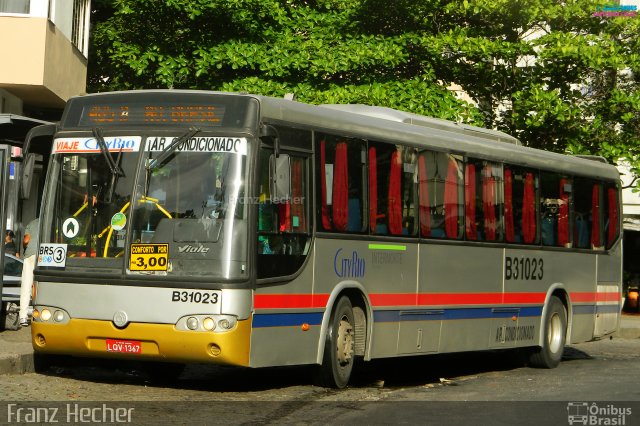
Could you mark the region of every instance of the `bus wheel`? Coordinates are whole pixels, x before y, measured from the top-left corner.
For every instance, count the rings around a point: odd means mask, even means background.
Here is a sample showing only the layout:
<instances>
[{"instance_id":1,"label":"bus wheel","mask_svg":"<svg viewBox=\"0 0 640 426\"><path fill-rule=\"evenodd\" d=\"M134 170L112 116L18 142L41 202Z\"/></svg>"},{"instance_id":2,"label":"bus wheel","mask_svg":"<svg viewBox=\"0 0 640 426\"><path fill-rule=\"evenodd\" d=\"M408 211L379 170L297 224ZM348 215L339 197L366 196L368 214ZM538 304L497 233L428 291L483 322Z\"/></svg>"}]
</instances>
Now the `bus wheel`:
<instances>
[{"instance_id":1,"label":"bus wheel","mask_svg":"<svg viewBox=\"0 0 640 426\"><path fill-rule=\"evenodd\" d=\"M322 385L327 387L338 388L343 388L348 384L354 362L355 325L353 309L349 299L343 296L339 300L333 311L327 333L324 352L323 361L319 371L319 378Z\"/></svg>"},{"instance_id":2,"label":"bus wheel","mask_svg":"<svg viewBox=\"0 0 640 426\"><path fill-rule=\"evenodd\" d=\"M544 333L542 347L536 348L530 357L530 362L532 366L540 368L555 368L561 360L565 346L567 323L567 314L564 305L557 296L552 296L543 319L542 324L544 328Z\"/></svg>"}]
</instances>

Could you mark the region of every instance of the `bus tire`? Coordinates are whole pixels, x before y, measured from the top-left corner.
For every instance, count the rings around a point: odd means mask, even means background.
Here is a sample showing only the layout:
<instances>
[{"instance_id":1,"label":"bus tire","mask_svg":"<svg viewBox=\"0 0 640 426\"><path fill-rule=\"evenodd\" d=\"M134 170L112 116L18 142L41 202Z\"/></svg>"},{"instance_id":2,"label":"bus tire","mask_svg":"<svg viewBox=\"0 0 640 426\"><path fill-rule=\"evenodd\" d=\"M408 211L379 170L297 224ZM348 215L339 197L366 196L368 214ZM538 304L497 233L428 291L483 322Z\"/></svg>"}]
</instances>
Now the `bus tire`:
<instances>
[{"instance_id":1,"label":"bus tire","mask_svg":"<svg viewBox=\"0 0 640 426\"><path fill-rule=\"evenodd\" d=\"M355 323L352 305L348 297L344 296L338 300L332 313L326 337L323 360L318 372L318 377L319 381L322 386L340 389L346 387L349 381L353 367L355 354L354 348L355 338Z\"/></svg>"},{"instance_id":2,"label":"bus tire","mask_svg":"<svg viewBox=\"0 0 640 426\"><path fill-rule=\"evenodd\" d=\"M562 359L566 339L567 321L567 315L565 307L558 297L551 296L545 315L542 321L542 327L544 327L544 333L542 341L542 346L535 349L531 354L529 359L531 366L539 368L556 368Z\"/></svg>"}]
</instances>

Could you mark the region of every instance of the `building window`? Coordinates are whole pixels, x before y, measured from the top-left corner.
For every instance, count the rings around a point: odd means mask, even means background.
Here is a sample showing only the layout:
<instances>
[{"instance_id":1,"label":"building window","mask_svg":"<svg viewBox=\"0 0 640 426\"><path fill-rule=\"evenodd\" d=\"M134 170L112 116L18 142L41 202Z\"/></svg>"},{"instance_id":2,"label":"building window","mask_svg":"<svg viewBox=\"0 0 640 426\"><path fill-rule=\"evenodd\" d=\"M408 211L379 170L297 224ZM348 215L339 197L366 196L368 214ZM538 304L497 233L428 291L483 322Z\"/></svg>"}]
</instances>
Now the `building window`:
<instances>
[{"instance_id":1,"label":"building window","mask_svg":"<svg viewBox=\"0 0 640 426\"><path fill-rule=\"evenodd\" d=\"M86 57L88 54L88 44L89 22L89 7L87 0L74 0L73 16L71 41Z\"/></svg>"},{"instance_id":2,"label":"building window","mask_svg":"<svg viewBox=\"0 0 640 426\"><path fill-rule=\"evenodd\" d=\"M0 0L0 13L29 14L30 10L30 0Z\"/></svg>"},{"instance_id":3,"label":"building window","mask_svg":"<svg viewBox=\"0 0 640 426\"><path fill-rule=\"evenodd\" d=\"M50 0L49 7L49 18L56 26L74 45L86 58L88 54L89 26L90 9L89 6L89 0Z\"/></svg>"}]
</instances>

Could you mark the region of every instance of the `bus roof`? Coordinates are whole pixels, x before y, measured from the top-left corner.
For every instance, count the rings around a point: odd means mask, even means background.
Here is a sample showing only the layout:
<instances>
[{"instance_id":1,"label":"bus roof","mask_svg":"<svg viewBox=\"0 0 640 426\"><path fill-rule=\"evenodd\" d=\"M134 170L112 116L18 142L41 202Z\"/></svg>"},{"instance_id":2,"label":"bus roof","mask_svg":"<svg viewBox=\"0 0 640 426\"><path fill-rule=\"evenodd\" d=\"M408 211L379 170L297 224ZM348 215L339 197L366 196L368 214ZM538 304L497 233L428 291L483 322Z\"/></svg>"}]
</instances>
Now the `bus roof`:
<instances>
[{"instance_id":1,"label":"bus roof","mask_svg":"<svg viewBox=\"0 0 640 426\"><path fill-rule=\"evenodd\" d=\"M500 142L507 142L520 145L520 141L514 137L502 132L445 120L392 109L385 107L356 104L323 104L320 106L347 112L364 115L371 117L399 122L407 124L423 126L428 128L437 129L471 135L475 135L480 134L482 137Z\"/></svg>"},{"instance_id":2,"label":"bus roof","mask_svg":"<svg viewBox=\"0 0 640 426\"><path fill-rule=\"evenodd\" d=\"M615 166L590 159L556 153L522 146L516 138L502 132L382 107L361 105L312 105L290 100L251 94L192 90L157 89L151 90L127 91L84 95L80 97L117 95L133 96L144 93L164 93L171 95L208 94L213 95L251 97L260 101L260 120L264 122L275 121L356 138L401 144L418 148L427 148L499 162L503 161L519 166L558 171L568 174L619 180L619 174Z\"/></svg>"},{"instance_id":3,"label":"bus roof","mask_svg":"<svg viewBox=\"0 0 640 426\"><path fill-rule=\"evenodd\" d=\"M324 105L316 106L278 98L256 96L261 102L261 117L262 121L277 120L360 138L402 144L419 148L427 148L499 162L504 161L514 165L557 171L568 174L619 180L619 173L613 165L576 156L566 155L522 146L517 139L502 132L409 113L388 108L357 105Z\"/></svg>"}]
</instances>

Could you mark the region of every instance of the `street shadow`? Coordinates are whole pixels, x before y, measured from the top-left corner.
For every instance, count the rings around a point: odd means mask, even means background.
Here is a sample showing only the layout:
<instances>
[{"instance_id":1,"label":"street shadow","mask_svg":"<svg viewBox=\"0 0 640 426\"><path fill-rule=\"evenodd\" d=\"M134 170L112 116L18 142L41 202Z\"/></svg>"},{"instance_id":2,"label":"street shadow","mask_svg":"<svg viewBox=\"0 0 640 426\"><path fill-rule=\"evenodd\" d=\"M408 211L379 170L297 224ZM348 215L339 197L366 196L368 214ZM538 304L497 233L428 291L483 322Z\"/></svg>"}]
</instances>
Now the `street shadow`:
<instances>
[{"instance_id":1,"label":"street shadow","mask_svg":"<svg viewBox=\"0 0 640 426\"><path fill-rule=\"evenodd\" d=\"M252 392L313 385L317 366L303 366L260 368L256 369L200 364L187 365L184 371L170 368L170 364L164 364L157 368L149 368L151 363L105 359L92 359L65 357L56 357L38 367L38 372L47 375L71 378L75 380L115 384L125 384L216 392ZM527 368L527 352L523 350L498 350L494 351L471 352L390 358L357 363L349 386L353 388L363 388L378 387L392 388L434 384L455 385L458 378L496 371L506 371ZM588 354L572 347L566 347L562 361L571 361L591 359Z\"/></svg>"},{"instance_id":2,"label":"street shadow","mask_svg":"<svg viewBox=\"0 0 640 426\"><path fill-rule=\"evenodd\" d=\"M565 347L563 354L562 361L563 362L580 360L593 359L590 355L585 352L573 347Z\"/></svg>"}]
</instances>

